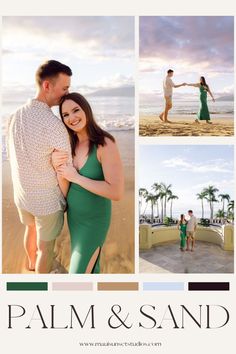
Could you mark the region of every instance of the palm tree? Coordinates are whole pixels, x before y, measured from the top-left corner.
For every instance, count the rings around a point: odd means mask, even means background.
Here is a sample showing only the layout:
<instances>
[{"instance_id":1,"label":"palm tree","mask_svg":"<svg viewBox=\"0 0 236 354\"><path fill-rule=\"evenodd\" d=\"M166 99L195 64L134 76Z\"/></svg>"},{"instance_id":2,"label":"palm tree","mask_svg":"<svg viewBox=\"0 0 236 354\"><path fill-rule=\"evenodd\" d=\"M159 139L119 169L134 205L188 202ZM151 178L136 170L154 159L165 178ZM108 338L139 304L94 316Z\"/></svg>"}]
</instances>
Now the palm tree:
<instances>
[{"instance_id":1,"label":"palm tree","mask_svg":"<svg viewBox=\"0 0 236 354\"><path fill-rule=\"evenodd\" d=\"M221 223L222 221L225 217L225 213L224 210L219 209L215 216L221 220Z\"/></svg>"},{"instance_id":2,"label":"palm tree","mask_svg":"<svg viewBox=\"0 0 236 354\"><path fill-rule=\"evenodd\" d=\"M222 209L224 212L225 203L224 203L226 199L229 203L230 199L230 195L228 194L220 194L217 196L221 198L220 199L222 202Z\"/></svg>"},{"instance_id":3,"label":"palm tree","mask_svg":"<svg viewBox=\"0 0 236 354\"><path fill-rule=\"evenodd\" d=\"M215 193L219 191L217 188L211 185L206 188L202 191L206 193L206 199L209 203L210 207L210 218L211 222L213 221L214 209L214 202L218 202L218 200L216 198Z\"/></svg>"},{"instance_id":4,"label":"palm tree","mask_svg":"<svg viewBox=\"0 0 236 354\"><path fill-rule=\"evenodd\" d=\"M165 183L161 182L161 193L163 194L164 202L164 210L163 214L164 218L166 215L166 211L167 199L169 195L171 195L172 192L170 188L171 188L172 185L171 184L167 185Z\"/></svg>"},{"instance_id":5,"label":"palm tree","mask_svg":"<svg viewBox=\"0 0 236 354\"><path fill-rule=\"evenodd\" d=\"M155 200L155 196L151 193L147 194L147 195L145 199L148 204L149 200L151 203L151 220L153 223L154 217L154 210Z\"/></svg>"},{"instance_id":6,"label":"palm tree","mask_svg":"<svg viewBox=\"0 0 236 354\"><path fill-rule=\"evenodd\" d=\"M161 191L159 194L159 196L161 203L161 220L163 223L164 217L164 201L165 193Z\"/></svg>"},{"instance_id":7,"label":"palm tree","mask_svg":"<svg viewBox=\"0 0 236 354\"><path fill-rule=\"evenodd\" d=\"M179 199L178 196L171 194L168 196L168 201L171 201L170 208L170 217L172 220L172 212L173 200L178 199Z\"/></svg>"},{"instance_id":8,"label":"palm tree","mask_svg":"<svg viewBox=\"0 0 236 354\"><path fill-rule=\"evenodd\" d=\"M228 203L227 210L227 215L230 219L234 220L234 200L232 200Z\"/></svg>"},{"instance_id":9,"label":"palm tree","mask_svg":"<svg viewBox=\"0 0 236 354\"><path fill-rule=\"evenodd\" d=\"M207 193L203 191L197 194L197 199L200 199L201 200L202 212L202 218L204 218L204 207L203 200L207 198L206 197Z\"/></svg>"},{"instance_id":10,"label":"palm tree","mask_svg":"<svg viewBox=\"0 0 236 354\"><path fill-rule=\"evenodd\" d=\"M143 214L141 212L142 210L142 202L144 197L145 199L148 193L147 189L143 188L140 188L139 191L139 198L140 196L139 205L139 216Z\"/></svg>"},{"instance_id":11,"label":"palm tree","mask_svg":"<svg viewBox=\"0 0 236 354\"><path fill-rule=\"evenodd\" d=\"M161 216L159 214L159 202L158 202L160 198L160 193L159 193L161 190L161 184L155 183L154 183L151 188L152 188L152 190L158 194L154 195L156 196L156 200L157 212L157 217Z\"/></svg>"}]
</instances>

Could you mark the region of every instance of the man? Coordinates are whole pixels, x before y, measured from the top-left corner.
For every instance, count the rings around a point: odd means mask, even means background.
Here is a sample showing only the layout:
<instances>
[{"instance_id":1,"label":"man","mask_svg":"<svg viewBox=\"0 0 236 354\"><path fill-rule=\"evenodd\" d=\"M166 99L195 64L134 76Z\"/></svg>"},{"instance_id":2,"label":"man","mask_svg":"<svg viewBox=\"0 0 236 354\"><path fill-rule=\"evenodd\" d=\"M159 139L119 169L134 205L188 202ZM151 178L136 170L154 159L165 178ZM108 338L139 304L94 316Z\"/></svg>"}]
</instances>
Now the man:
<instances>
[{"instance_id":1,"label":"man","mask_svg":"<svg viewBox=\"0 0 236 354\"><path fill-rule=\"evenodd\" d=\"M40 66L36 73L37 93L35 99L30 100L23 106L18 109L11 117L9 121L8 138L8 149L12 175L14 194L14 200L17 207L21 222L25 225L24 246L28 260L28 266L29 270L34 270L38 273L50 273L52 266L55 240L62 230L64 219L65 200L59 188L55 172L51 163L51 154L54 149L60 149L68 151L69 158L67 162L71 162L71 156L69 138L64 124L53 114L51 107L59 104L61 97L68 93L72 72L69 67L55 60L49 60Z\"/></svg>"},{"instance_id":2,"label":"man","mask_svg":"<svg viewBox=\"0 0 236 354\"><path fill-rule=\"evenodd\" d=\"M197 218L193 215L193 211L192 210L188 210L188 214L190 217L190 219L188 220L186 232L187 234L187 247L186 251L189 251L190 249L190 241L191 243L191 251L195 250L194 249L195 241L195 233L197 226Z\"/></svg>"},{"instance_id":3,"label":"man","mask_svg":"<svg viewBox=\"0 0 236 354\"><path fill-rule=\"evenodd\" d=\"M169 111L172 107L172 101L173 87L176 88L187 85L184 83L177 85L174 84L171 78L173 77L174 72L171 68L167 71L167 75L163 82L163 87L165 102L165 109L159 116L160 119L165 123L171 123L168 119L168 113Z\"/></svg>"}]
</instances>

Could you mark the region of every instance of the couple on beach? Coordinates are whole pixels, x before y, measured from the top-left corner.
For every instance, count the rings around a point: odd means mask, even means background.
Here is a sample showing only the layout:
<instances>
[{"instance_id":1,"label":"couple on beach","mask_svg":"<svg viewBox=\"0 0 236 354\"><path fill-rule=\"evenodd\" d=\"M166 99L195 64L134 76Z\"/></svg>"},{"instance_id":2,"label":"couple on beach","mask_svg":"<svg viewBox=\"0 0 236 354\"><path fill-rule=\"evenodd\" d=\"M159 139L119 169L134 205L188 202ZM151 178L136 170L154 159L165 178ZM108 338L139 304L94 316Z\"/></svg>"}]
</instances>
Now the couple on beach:
<instances>
[{"instance_id":1,"label":"couple on beach","mask_svg":"<svg viewBox=\"0 0 236 354\"><path fill-rule=\"evenodd\" d=\"M193 215L193 211L192 210L188 210L189 219L187 220L185 219L185 215L183 214L180 215L180 219L178 222L177 226L180 231L180 250L183 251L190 251L190 243L191 245L191 251L194 251L195 241L195 233L197 226L197 218ZM187 242L187 247L185 250L186 244Z\"/></svg>"},{"instance_id":2,"label":"couple on beach","mask_svg":"<svg viewBox=\"0 0 236 354\"><path fill-rule=\"evenodd\" d=\"M171 78L173 77L174 73L175 72L171 69L167 70L167 75L163 82L163 87L165 103L165 108L163 112L159 115L160 120L164 122L165 123L170 123L172 122L168 120L168 113L169 111L172 107L172 100L173 88L178 88L182 86L190 86L199 88L200 94L200 106L199 110L197 114L197 118L194 122L199 123L199 120L206 120L206 123L211 124L209 111L207 103L207 92L212 98L213 102L215 102L215 100L210 90L209 86L206 82L205 78L202 75L200 78L200 82L191 84L184 83L176 85L174 83Z\"/></svg>"},{"instance_id":3,"label":"couple on beach","mask_svg":"<svg viewBox=\"0 0 236 354\"><path fill-rule=\"evenodd\" d=\"M99 265L100 253L109 228L111 216L111 200L118 200L122 197L124 186L123 168L117 145L113 136L99 127L94 119L92 110L85 97L78 93L69 93L70 81L73 72L69 67L55 60L49 60L41 65L36 72L37 93L35 98L30 100L10 117L8 128L8 153L10 161L14 194L14 200L18 210L20 221L25 225L24 246L28 263L28 269L37 273L50 273L52 270L55 240L61 233L64 222L64 212L67 207L67 218L71 241L71 256L69 273L99 273L100 269ZM50 107L59 105L60 119L54 115Z\"/></svg>"}]
</instances>

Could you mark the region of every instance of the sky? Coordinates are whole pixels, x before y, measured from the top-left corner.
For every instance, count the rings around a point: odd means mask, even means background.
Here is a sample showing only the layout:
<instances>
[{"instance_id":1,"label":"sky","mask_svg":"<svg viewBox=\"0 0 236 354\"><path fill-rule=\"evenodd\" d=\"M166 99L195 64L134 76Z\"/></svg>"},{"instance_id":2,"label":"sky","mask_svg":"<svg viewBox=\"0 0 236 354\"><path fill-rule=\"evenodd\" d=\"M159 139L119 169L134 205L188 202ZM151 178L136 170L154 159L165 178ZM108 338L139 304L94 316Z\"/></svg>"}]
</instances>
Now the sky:
<instances>
[{"instance_id":1,"label":"sky","mask_svg":"<svg viewBox=\"0 0 236 354\"><path fill-rule=\"evenodd\" d=\"M196 216L201 218L201 201L197 199L196 194L201 192L203 188L212 185L219 189L218 194L229 194L233 200L234 198L233 192L234 188L233 163L234 159L233 154L233 145L170 145L141 145L139 152L139 188L145 188L152 193L151 187L155 182L160 183L171 184L172 193L178 196L179 200L174 200L173 209L176 213L185 213L189 209L193 209ZM214 207L215 211L222 208L222 203L216 203ZM209 207L205 201L206 216L209 217Z\"/></svg>"},{"instance_id":2,"label":"sky","mask_svg":"<svg viewBox=\"0 0 236 354\"><path fill-rule=\"evenodd\" d=\"M124 95L133 96L134 86L134 17L102 16L77 17L69 16L65 17L61 16L29 16L25 17L3 17L2 49L3 87L4 96L28 93L35 90L34 85L35 71L42 62L49 59L55 59L71 67L73 74L71 87L75 89L79 88L83 94L98 96L104 93L109 96Z\"/></svg>"},{"instance_id":3,"label":"sky","mask_svg":"<svg viewBox=\"0 0 236 354\"><path fill-rule=\"evenodd\" d=\"M227 96L232 99L234 88L234 21L233 16L171 16L167 17L155 16L144 16L140 18L140 42L139 85L141 94L162 94L162 82L167 70L171 68L174 72L173 80L176 85L185 82L190 83L194 83L198 82L200 76L204 76L212 91L218 97ZM194 88L182 87L174 90L174 94L180 96L184 93L185 97L198 94Z\"/></svg>"}]
</instances>

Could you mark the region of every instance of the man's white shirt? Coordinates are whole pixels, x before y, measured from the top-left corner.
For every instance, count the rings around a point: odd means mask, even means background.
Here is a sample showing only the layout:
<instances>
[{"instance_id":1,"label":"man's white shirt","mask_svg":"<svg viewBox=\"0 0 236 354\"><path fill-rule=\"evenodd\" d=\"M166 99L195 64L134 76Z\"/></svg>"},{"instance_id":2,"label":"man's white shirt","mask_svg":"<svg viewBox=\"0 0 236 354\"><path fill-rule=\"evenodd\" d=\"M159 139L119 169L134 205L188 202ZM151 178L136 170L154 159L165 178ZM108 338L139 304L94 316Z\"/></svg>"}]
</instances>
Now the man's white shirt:
<instances>
[{"instance_id":1,"label":"man's white shirt","mask_svg":"<svg viewBox=\"0 0 236 354\"><path fill-rule=\"evenodd\" d=\"M163 86L164 96L168 96L166 97L172 96L173 92L173 88L175 85L171 78L168 75L163 81Z\"/></svg>"},{"instance_id":2,"label":"man's white shirt","mask_svg":"<svg viewBox=\"0 0 236 354\"><path fill-rule=\"evenodd\" d=\"M68 162L72 162L71 155L71 151L68 134L64 125L60 119L54 115L51 109L46 103L33 99L26 104L18 109L10 118L8 128L7 145L8 143L8 152L10 160L14 194L14 199L16 206L31 213L36 216L47 215L64 209L65 201L58 184L57 178L51 162L51 155L54 149L59 149L68 151L70 157Z\"/></svg>"}]
</instances>

